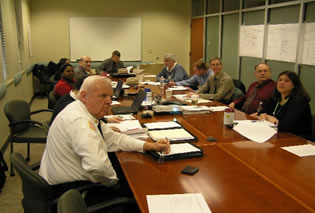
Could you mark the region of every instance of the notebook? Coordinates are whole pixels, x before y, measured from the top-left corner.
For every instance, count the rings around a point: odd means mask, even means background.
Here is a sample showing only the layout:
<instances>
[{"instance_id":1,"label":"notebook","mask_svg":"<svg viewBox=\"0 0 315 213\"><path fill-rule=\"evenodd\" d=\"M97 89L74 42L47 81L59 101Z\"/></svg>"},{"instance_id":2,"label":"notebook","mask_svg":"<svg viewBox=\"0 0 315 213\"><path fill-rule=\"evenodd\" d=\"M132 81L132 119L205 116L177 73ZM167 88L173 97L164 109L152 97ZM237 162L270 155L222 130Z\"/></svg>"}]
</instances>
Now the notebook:
<instances>
[{"instance_id":1,"label":"notebook","mask_svg":"<svg viewBox=\"0 0 315 213\"><path fill-rule=\"evenodd\" d=\"M139 90L139 91L136 97L131 106L122 106L112 107L111 111L112 109L113 114L124 114L137 113L137 112L141 106L142 103L145 98L146 94L144 91L145 90Z\"/></svg>"},{"instance_id":2,"label":"notebook","mask_svg":"<svg viewBox=\"0 0 315 213\"><path fill-rule=\"evenodd\" d=\"M184 143L180 144L172 144L171 147L171 152L168 154L164 154L160 152L150 151L151 152L147 152L152 155L155 159L160 160L163 158L163 161L176 160L191 158L196 158L203 157L203 151L201 148L189 143Z\"/></svg>"},{"instance_id":3,"label":"notebook","mask_svg":"<svg viewBox=\"0 0 315 213\"><path fill-rule=\"evenodd\" d=\"M112 100L118 100L119 97L123 86L123 82L120 80L118 80L116 87L114 91L114 97L113 95Z\"/></svg>"}]
</instances>

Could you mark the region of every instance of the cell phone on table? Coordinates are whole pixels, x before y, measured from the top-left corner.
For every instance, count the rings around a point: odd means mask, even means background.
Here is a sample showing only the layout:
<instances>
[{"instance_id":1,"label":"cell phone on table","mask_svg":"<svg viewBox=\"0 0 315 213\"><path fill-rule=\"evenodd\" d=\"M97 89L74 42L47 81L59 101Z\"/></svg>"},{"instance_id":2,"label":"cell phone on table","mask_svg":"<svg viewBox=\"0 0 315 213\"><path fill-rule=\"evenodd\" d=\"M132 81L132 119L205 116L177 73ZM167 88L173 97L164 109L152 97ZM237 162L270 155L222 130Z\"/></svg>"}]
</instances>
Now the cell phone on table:
<instances>
[{"instance_id":1,"label":"cell phone on table","mask_svg":"<svg viewBox=\"0 0 315 213\"><path fill-rule=\"evenodd\" d=\"M193 175L199 171L199 169L195 167L190 166L186 166L182 171L181 169L181 173L184 174Z\"/></svg>"}]
</instances>

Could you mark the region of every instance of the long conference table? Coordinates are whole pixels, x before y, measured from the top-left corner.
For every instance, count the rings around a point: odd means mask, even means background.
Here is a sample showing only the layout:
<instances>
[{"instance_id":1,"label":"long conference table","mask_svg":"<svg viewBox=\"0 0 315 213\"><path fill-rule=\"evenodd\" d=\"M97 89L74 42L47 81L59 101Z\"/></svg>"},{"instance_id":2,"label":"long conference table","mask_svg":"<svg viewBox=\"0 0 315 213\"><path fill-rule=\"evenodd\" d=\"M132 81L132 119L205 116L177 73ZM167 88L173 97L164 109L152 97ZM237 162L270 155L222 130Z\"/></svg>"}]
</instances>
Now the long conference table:
<instances>
[{"instance_id":1,"label":"long conference table","mask_svg":"<svg viewBox=\"0 0 315 213\"><path fill-rule=\"evenodd\" d=\"M279 132L266 142L261 144L250 141L232 129L223 125L223 112L214 112L207 114L181 115L156 115L148 119L141 118L141 111L136 116L140 123L144 123L160 121L171 121L175 119L186 129L199 139L194 144L202 148L205 155L201 158L178 160L159 163L147 154L131 152L117 152L116 154L141 212L149 212L146 195L194 193L201 193L205 199L212 212L315 212L315 156L301 158L282 149L280 147L312 143L304 139L289 133ZM181 174L181 170L188 165L199 168L199 172L192 176ZM244 113L236 110L235 119L239 120L252 118ZM216 137L217 141L212 143L206 140L208 136ZM223 104L216 102L210 102L207 106L217 106ZM159 88L151 87L153 93L160 93ZM123 104L127 104L131 101L122 101Z\"/></svg>"}]
</instances>

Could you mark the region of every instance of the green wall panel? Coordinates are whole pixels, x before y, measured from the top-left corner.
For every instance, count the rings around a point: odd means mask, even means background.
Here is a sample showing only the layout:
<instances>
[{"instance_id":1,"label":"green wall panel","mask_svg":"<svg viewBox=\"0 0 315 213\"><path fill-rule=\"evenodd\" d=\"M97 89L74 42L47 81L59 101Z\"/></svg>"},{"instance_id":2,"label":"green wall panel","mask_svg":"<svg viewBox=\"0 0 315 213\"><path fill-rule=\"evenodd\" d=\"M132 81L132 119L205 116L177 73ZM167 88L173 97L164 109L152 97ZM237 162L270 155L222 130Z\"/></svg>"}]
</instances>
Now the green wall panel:
<instances>
[{"instance_id":1,"label":"green wall panel","mask_svg":"<svg viewBox=\"0 0 315 213\"><path fill-rule=\"evenodd\" d=\"M210 58L214 57L218 57L218 52L219 42L218 44L219 38L219 17L217 16L213 17L208 17L206 20L207 23L206 28L206 62L208 62Z\"/></svg>"},{"instance_id":2,"label":"green wall panel","mask_svg":"<svg viewBox=\"0 0 315 213\"><path fill-rule=\"evenodd\" d=\"M239 32L239 14L230 14L232 15L227 15L223 16L223 20L222 45L222 58L224 65L224 66L223 70L227 73L233 78L238 78L237 70L238 70L237 64L238 58L238 54Z\"/></svg>"},{"instance_id":3,"label":"green wall panel","mask_svg":"<svg viewBox=\"0 0 315 213\"><path fill-rule=\"evenodd\" d=\"M256 81L255 74L255 70L254 68L256 64L261 63L262 59L258 58L248 57L241 57L240 66L240 74L241 72L240 80L243 82L247 89L248 89L249 85L254 82Z\"/></svg>"},{"instance_id":4,"label":"green wall panel","mask_svg":"<svg viewBox=\"0 0 315 213\"><path fill-rule=\"evenodd\" d=\"M271 68L272 74L272 79L277 80L279 74L284 71L288 70L289 71L294 71L294 63L285 62L269 60L268 62L267 60L267 62Z\"/></svg>"},{"instance_id":5,"label":"green wall panel","mask_svg":"<svg viewBox=\"0 0 315 213\"><path fill-rule=\"evenodd\" d=\"M314 84L315 80L315 66L301 65L300 74L300 78L302 82L304 87L311 97L311 101L310 103L312 111L312 114L315 114L315 88Z\"/></svg>"},{"instance_id":6,"label":"green wall panel","mask_svg":"<svg viewBox=\"0 0 315 213\"><path fill-rule=\"evenodd\" d=\"M260 25L264 24L264 14L265 14L264 10L259 10L261 11L256 11L244 13L243 16L243 24L246 25Z\"/></svg>"},{"instance_id":7,"label":"green wall panel","mask_svg":"<svg viewBox=\"0 0 315 213\"><path fill-rule=\"evenodd\" d=\"M269 20L270 24L283 24L294 23L298 23L299 19L299 12L300 6L298 5L293 5L295 6L290 6L278 8L274 8L270 10L270 18Z\"/></svg>"},{"instance_id":8,"label":"green wall panel","mask_svg":"<svg viewBox=\"0 0 315 213\"><path fill-rule=\"evenodd\" d=\"M306 6L306 13L305 18L306 22L315 22L315 2L310 2L312 3L308 3Z\"/></svg>"}]
</instances>

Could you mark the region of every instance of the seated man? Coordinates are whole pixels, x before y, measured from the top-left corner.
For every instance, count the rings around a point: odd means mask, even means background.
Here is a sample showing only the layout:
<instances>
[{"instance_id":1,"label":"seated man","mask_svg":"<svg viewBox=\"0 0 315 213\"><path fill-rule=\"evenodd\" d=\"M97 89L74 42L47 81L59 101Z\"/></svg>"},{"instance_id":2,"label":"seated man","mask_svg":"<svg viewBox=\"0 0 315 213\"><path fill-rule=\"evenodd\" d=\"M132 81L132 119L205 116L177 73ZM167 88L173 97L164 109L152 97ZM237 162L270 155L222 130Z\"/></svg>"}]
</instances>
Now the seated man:
<instances>
[{"instance_id":1,"label":"seated man","mask_svg":"<svg viewBox=\"0 0 315 213\"><path fill-rule=\"evenodd\" d=\"M223 66L222 62L220 58L215 57L215 58L210 59L210 67L213 71L214 74L212 75L202 87L198 89L196 93L200 96L199 97L206 99L218 101L224 103L229 103L233 94L234 90L234 86L232 78L226 73L222 71ZM186 95L189 96L196 94L192 92L191 92Z\"/></svg>"},{"instance_id":2,"label":"seated man","mask_svg":"<svg viewBox=\"0 0 315 213\"><path fill-rule=\"evenodd\" d=\"M70 189L89 183L101 183L107 187L115 185L118 181L116 173L108 156L108 152L112 152L120 150L127 151L135 151L142 152L148 150L170 152L170 147L169 142L165 139L160 140L155 143L141 141L119 133L114 132L101 120L108 112L111 102L111 97L113 93L110 79L96 75L85 79L78 95L78 100L71 103L57 115L49 130L46 147L41 162L39 174L52 186L54 195L59 195Z\"/></svg>"},{"instance_id":3,"label":"seated man","mask_svg":"<svg viewBox=\"0 0 315 213\"><path fill-rule=\"evenodd\" d=\"M255 72L256 82L255 82L250 85L246 94L235 100L231 103L228 105L232 108L236 107L234 108L240 109L244 112L250 114L256 113L258 111L262 109L260 109L265 102L270 99L275 89L276 82L275 82L271 79L271 75L272 75L271 69L268 64L262 63L255 65Z\"/></svg>"},{"instance_id":4,"label":"seated man","mask_svg":"<svg viewBox=\"0 0 315 213\"><path fill-rule=\"evenodd\" d=\"M176 82L184 80L188 78L188 75L185 70L181 65L177 64L176 59L174 54L171 54L169 53L164 56L164 62L165 66L159 74L157 75L156 80L159 81L162 76L165 80L163 80L167 83L170 81L174 81Z\"/></svg>"},{"instance_id":5,"label":"seated man","mask_svg":"<svg viewBox=\"0 0 315 213\"><path fill-rule=\"evenodd\" d=\"M79 66L78 66L74 69L75 77L76 78L80 75L89 76L93 74L91 68L91 58L87 56L82 56L84 57L81 57L79 62Z\"/></svg>"},{"instance_id":6,"label":"seated man","mask_svg":"<svg viewBox=\"0 0 315 213\"><path fill-rule=\"evenodd\" d=\"M124 66L123 62L120 59L121 54L120 53L119 51L115 50L112 54L111 58L109 58L103 61L100 65L97 72L99 74L101 74L101 72L104 72L108 74L113 74L118 72L118 69L123 68Z\"/></svg>"},{"instance_id":7,"label":"seated man","mask_svg":"<svg viewBox=\"0 0 315 213\"><path fill-rule=\"evenodd\" d=\"M186 80L178 81L179 82L170 81L169 84L171 86L187 86L193 89L197 89L204 85L205 83L210 77L213 73L213 71L207 67L205 63L201 61L197 61L192 66L195 73L195 75L190 78Z\"/></svg>"}]
</instances>

